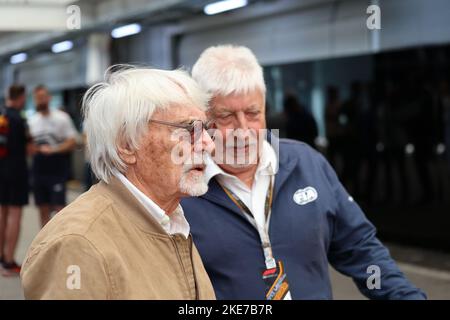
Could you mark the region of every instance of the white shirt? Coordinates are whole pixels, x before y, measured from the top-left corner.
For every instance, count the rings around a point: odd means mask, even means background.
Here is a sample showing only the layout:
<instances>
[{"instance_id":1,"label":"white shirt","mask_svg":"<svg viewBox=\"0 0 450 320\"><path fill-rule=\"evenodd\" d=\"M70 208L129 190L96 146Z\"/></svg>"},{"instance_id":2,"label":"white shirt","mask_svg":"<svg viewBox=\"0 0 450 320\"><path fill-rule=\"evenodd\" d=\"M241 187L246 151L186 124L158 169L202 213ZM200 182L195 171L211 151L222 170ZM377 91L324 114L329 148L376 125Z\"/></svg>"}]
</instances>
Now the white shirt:
<instances>
[{"instance_id":1,"label":"white shirt","mask_svg":"<svg viewBox=\"0 0 450 320\"><path fill-rule=\"evenodd\" d=\"M162 227L169 235L181 234L187 239L189 235L190 231L190 227L185 217L181 206L179 204L172 214L169 215L153 201L142 192L135 186L122 174L118 172L113 173L138 200L144 207L148 212Z\"/></svg>"},{"instance_id":2,"label":"white shirt","mask_svg":"<svg viewBox=\"0 0 450 320\"><path fill-rule=\"evenodd\" d=\"M41 145L46 143L52 147L55 147L62 143L67 139L72 138L76 138L77 132L69 115L59 110L50 110L48 115L43 115L42 113L38 112L31 117L28 121L29 130L35 144Z\"/></svg>"},{"instance_id":3,"label":"white shirt","mask_svg":"<svg viewBox=\"0 0 450 320\"><path fill-rule=\"evenodd\" d=\"M251 189L235 176L225 172L208 156L206 160L207 165L205 171L205 178L207 182L216 175L219 182L234 193L248 208L252 213L258 226L264 229L265 221L265 203L270 181L277 169L278 162L275 151L267 141L264 141L259 162L255 175L252 188Z\"/></svg>"}]
</instances>

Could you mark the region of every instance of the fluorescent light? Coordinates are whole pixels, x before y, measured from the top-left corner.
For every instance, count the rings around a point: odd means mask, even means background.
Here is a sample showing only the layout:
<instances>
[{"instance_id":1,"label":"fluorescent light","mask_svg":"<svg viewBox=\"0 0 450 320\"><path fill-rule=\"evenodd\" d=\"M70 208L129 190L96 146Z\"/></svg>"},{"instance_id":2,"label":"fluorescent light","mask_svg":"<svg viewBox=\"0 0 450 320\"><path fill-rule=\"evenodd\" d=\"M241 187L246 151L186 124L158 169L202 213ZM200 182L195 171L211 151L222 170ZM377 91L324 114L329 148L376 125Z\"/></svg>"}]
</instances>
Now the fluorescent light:
<instances>
[{"instance_id":1,"label":"fluorescent light","mask_svg":"<svg viewBox=\"0 0 450 320\"><path fill-rule=\"evenodd\" d=\"M231 10L243 7L247 5L248 1L246 0L223 0L225 1L220 1L206 5L204 8L204 13L208 15L212 15Z\"/></svg>"},{"instance_id":2,"label":"fluorescent light","mask_svg":"<svg viewBox=\"0 0 450 320\"><path fill-rule=\"evenodd\" d=\"M439 143L436 148L436 153L439 155L441 155L445 153L446 148L445 144L441 143Z\"/></svg>"},{"instance_id":3,"label":"fluorescent light","mask_svg":"<svg viewBox=\"0 0 450 320\"><path fill-rule=\"evenodd\" d=\"M409 143L405 146L405 153L408 155L410 155L414 153L415 151L415 146L413 144Z\"/></svg>"},{"instance_id":4,"label":"fluorescent light","mask_svg":"<svg viewBox=\"0 0 450 320\"><path fill-rule=\"evenodd\" d=\"M27 54L25 53L19 53L12 56L11 55L10 62L12 64L16 64L21 63L27 60Z\"/></svg>"},{"instance_id":5,"label":"fluorescent light","mask_svg":"<svg viewBox=\"0 0 450 320\"><path fill-rule=\"evenodd\" d=\"M112 30L111 35L114 38L120 38L136 34L140 32L141 30L141 25L136 23L132 24L131 24L119 27Z\"/></svg>"},{"instance_id":6,"label":"fluorescent light","mask_svg":"<svg viewBox=\"0 0 450 320\"><path fill-rule=\"evenodd\" d=\"M73 46L73 42L71 41L64 41L52 45L51 49L53 53L58 53L66 51L71 50Z\"/></svg>"}]
</instances>

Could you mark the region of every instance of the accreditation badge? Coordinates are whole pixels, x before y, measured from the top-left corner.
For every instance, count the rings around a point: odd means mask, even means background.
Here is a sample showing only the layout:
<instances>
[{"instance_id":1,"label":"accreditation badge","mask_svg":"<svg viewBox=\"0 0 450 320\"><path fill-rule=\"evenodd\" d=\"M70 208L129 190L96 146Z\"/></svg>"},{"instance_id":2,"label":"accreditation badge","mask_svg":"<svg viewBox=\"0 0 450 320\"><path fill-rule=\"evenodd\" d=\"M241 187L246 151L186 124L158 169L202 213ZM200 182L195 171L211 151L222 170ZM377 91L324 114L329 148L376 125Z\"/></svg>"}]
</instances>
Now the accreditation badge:
<instances>
[{"instance_id":1,"label":"accreditation badge","mask_svg":"<svg viewBox=\"0 0 450 320\"><path fill-rule=\"evenodd\" d=\"M263 279L265 283L266 291L266 300L290 300L292 299L290 294L288 282L283 263L279 260L276 264L274 268L265 269L262 275Z\"/></svg>"}]
</instances>

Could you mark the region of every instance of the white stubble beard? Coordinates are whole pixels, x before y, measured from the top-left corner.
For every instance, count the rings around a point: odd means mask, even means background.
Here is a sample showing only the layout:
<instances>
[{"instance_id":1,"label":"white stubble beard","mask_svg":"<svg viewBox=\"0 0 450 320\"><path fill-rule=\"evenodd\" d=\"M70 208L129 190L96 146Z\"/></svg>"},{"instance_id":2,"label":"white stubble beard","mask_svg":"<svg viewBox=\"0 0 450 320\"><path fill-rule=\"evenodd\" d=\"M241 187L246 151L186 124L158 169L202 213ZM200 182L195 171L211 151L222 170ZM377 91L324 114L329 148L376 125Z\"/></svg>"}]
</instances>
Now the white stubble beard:
<instances>
[{"instance_id":1,"label":"white stubble beard","mask_svg":"<svg viewBox=\"0 0 450 320\"><path fill-rule=\"evenodd\" d=\"M208 187L207 183L204 178L204 172L201 174L192 174L191 169L193 165L187 164L183 164L183 173L179 183L179 187L181 192L190 196L200 196L204 194L208 191Z\"/></svg>"}]
</instances>

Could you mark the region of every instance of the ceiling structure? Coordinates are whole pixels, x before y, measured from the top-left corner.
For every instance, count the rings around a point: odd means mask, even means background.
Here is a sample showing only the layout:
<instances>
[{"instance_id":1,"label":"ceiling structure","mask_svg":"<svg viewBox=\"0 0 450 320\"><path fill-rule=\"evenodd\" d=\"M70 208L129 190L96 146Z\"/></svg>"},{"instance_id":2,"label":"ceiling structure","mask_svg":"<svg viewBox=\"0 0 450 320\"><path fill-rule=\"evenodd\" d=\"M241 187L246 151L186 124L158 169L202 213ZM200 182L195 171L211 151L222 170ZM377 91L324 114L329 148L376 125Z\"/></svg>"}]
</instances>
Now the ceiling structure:
<instances>
[{"instance_id":1,"label":"ceiling structure","mask_svg":"<svg viewBox=\"0 0 450 320\"><path fill-rule=\"evenodd\" d=\"M10 55L17 52L45 45L50 42L97 30L109 30L114 26L123 23L140 21L144 23L148 23L177 18L201 12L204 4L212 1L200 0L0 0L0 56ZM68 20L75 12L72 6L76 6L80 13L80 29L69 29Z\"/></svg>"}]
</instances>

